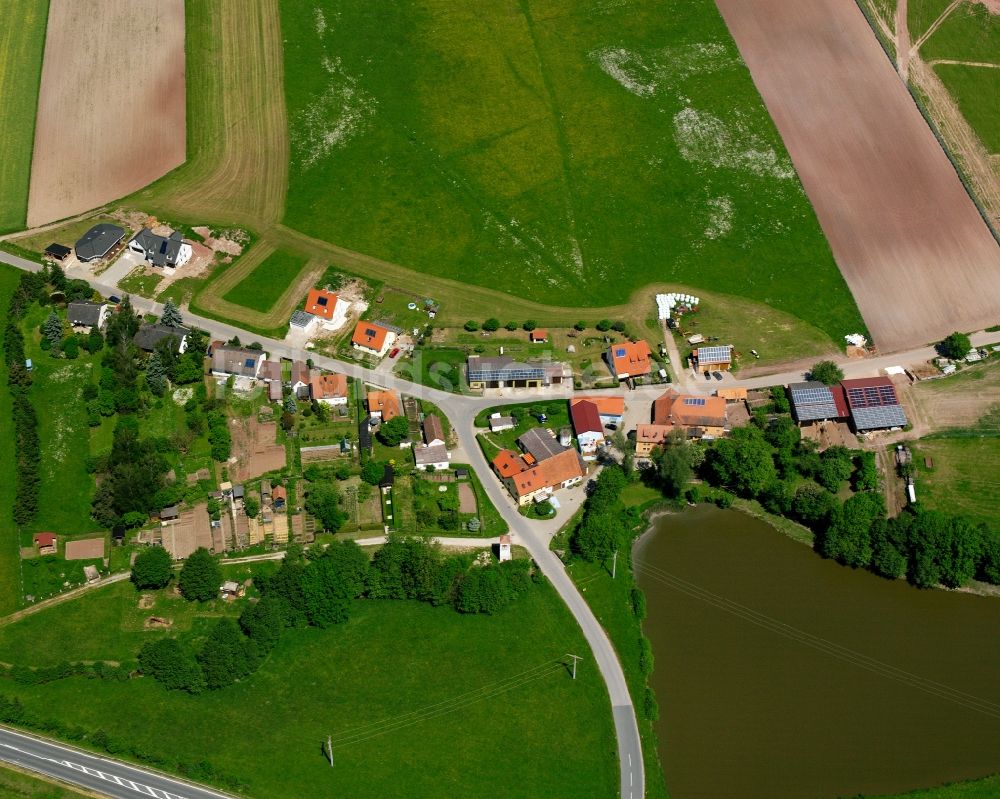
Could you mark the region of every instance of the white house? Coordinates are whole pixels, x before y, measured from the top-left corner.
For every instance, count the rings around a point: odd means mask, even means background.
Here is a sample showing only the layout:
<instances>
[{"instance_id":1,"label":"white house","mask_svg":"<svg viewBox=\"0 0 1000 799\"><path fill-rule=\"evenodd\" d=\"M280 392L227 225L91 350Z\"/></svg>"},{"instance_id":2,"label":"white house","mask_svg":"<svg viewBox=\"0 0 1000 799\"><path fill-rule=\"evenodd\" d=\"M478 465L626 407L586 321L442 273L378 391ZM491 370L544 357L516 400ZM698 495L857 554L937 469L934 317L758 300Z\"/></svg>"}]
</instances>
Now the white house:
<instances>
[{"instance_id":1,"label":"white house","mask_svg":"<svg viewBox=\"0 0 1000 799\"><path fill-rule=\"evenodd\" d=\"M314 320L318 320L324 328L331 330L339 329L346 321L350 304L334 293L324 289L312 288L307 295L304 309L305 313L313 316Z\"/></svg>"},{"instance_id":2,"label":"white house","mask_svg":"<svg viewBox=\"0 0 1000 799\"><path fill-rule=\"evenodd\" d=\"M211 359L211 371L214 376L227 378L231 375L239 377L254 378L258 377L262 364L268 356L262 350L258 350L228 346L217 343L212 346Z\"/></svg>"},{"instance_id":3,"label":"white house","mask_svg":"<svg viewBox=\"0 0 1000 799\"><path fill-rule=\"evenodd\" d=\"M510 535L501 535L499 541L499 561L503 562L512 560L511 543L511 539Z\"/></svg>"},{"instance_id":4,"label":"white house","mask_svg":"<svg viewBox=\"0 0 1000 799\"><path fill-rule=\"evenodd\" d=\"M489 419L489 425L491 432L499 432L512 429L516 426L515 421L512 416L503 416L499 413L493 413Z\"/></svg>"},{"instance_id":5,"label":"white house","mask_svg":"<svg viewBox=\"0 0 1000 799\"><path fill-rule=\"evenodd\" d=\"M88 333L95 329L103 330L110 312L110 306L106 303L98 303L87 301L76 301L68 303L67 314L68 320L74 331L80 333Z\"/></svg>"},{"instance_id":6,"label":"white house","mask_svg":"<svg viewBox=\"0 0 1000 799\"><path fill-rule=\"evenodd\" d=\"M570 413L580 450L584 460L595 460L598 448L604 446L605 442L602 422L596 404L587 401L573 403Z\"/></svg>"},{"instance_id":7,"label":"white house","mask_svg":"<svg viewBox=\"0 0 1000 799\"><path fill-rule=\"evenodd\" d=\"M424 472L428 467L432 467L436 471L448 470L451 455L447 449L446 445L442 443L416 448L414 448L415 468Z\"/></svg>"},{"instance_id":8,"label":"white house","mask_svg":"<svg viewBox=\"0 0 1000 799\"><path fill-rule=\"evenodd\" d=\"M174 269L182 266L188 262L192 256L193 252L191 245L183 241L181 234L176 231L172 232L168 238L153 233L147 228L143 228L129 243L128 248L132 251L142 255L151 265L168 269Z\"/></svg>"},{"instance_id":9,"label":"white house","mask_svg":"<svg viewBox=\"0 0 1000 799\"><path fill-rule=\"evenodd\" d=\"M389 351L397 337L395 332L379 324L366 321L360 321L357 326L352 337L352 346L358 350L381 358Z\"/></svg>"},{"instance_id":10,"label":"white house","mask_svg":"<svg viewBox=\"0 0 1000 799\"><path fill-rule=\"evenodd\" d=\"M311 398L319 402L332 406L346 406L348 401L347 379L344 374L318 374L311 377L310 382L310 390Z\"/></svg>"}]
</instances>

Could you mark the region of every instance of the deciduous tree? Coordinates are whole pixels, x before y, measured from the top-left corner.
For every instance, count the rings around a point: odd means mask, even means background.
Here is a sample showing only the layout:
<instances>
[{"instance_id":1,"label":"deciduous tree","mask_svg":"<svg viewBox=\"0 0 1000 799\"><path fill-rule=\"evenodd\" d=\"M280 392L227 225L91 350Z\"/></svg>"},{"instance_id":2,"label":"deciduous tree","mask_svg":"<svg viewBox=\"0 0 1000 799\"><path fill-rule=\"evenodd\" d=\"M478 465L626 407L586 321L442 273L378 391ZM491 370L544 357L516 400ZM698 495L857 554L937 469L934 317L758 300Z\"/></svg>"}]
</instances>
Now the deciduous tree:
<instances>
[{"instance_id":1,"label":"deciduous tree","mask_svg":"<svg viewBox=\"0 0 1000 799\"><path fill-rule=\"evenodd\" d=\"M205 547L200 547L188 557L181 571L179 579L179 587L182 595L187 599L193 601L207 601L218 595L222 579L221 569L215 557Z\"/></svg>"}]
</instances>

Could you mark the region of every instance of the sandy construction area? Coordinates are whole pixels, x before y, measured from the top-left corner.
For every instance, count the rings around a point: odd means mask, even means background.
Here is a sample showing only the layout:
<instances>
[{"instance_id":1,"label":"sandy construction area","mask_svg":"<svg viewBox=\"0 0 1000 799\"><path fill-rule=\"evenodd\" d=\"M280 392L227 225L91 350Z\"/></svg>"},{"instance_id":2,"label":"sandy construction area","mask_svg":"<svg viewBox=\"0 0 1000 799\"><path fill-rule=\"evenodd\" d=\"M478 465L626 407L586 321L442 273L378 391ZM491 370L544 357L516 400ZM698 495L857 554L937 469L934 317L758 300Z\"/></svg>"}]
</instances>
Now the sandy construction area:
<instances>
[{"instance_id":1,"label":"sandy construction area","mask_svg":"<svg viewBox=\"0 0 1000 799\"><path fill-rule=\"evenodd\" d=\"M184 161L186 136L184 25L184 0L137 3L132 0L51 0L41 81L28 206L28 224L32 227L88 210L142 188Z\"/></svg>"},{"instance_id":2,"label":"sandy construction area","mask_svg":"<svg viewBox=\"0 0 1000 799\"><path fill-rule=\"evenodd\" d=\"M940 339L953 330L973 330L1000 322L1000 250L855 3L842 0L716 0L788 149L842 271L878 346L887 352Z\"/></svg>"}]
</instances>

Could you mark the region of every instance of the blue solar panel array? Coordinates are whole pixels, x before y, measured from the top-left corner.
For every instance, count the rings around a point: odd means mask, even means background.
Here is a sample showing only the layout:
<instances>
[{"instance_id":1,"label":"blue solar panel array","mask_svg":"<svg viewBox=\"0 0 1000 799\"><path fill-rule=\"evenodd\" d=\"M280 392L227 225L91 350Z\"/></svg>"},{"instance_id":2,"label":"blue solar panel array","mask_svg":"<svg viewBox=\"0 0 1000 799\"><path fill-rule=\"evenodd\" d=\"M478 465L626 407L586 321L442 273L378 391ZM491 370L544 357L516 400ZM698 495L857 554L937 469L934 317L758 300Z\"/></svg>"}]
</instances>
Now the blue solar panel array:
<instances>
[{"instance_id":1,"label":"blue solar panel array","mask_svg":"<svg viewBox=\"0 0 1000 799\"><path fill-rule=\"evenodd\" d=\"M830 387L817 383L803 383L789 386L796 417L801 422L840 418L840 414L838 410Z\"/></svg>"},{"instance_id":2,"label":"blue solar panel array","mask_svg":"<svg viewBox=\"0 0 1000 799\"><path fill-rule=\"evenodd\" d=\"M706 399L702 397L687 397L682 400L684 405L689 406L706 406Z\"/></svg>"},{"instance_id":3,"label":"blue solar panel array","mask_svg":"<svg viewBox=\"0 0 1000 799\"><path fill-rule=\"evenodd\" d=\"M868 430L895 427L903 427L907 422L903 408L898 405L884 405L882 406L860 407L852 407L852 416L858 430Z\"/></svg>"}]
</instances>

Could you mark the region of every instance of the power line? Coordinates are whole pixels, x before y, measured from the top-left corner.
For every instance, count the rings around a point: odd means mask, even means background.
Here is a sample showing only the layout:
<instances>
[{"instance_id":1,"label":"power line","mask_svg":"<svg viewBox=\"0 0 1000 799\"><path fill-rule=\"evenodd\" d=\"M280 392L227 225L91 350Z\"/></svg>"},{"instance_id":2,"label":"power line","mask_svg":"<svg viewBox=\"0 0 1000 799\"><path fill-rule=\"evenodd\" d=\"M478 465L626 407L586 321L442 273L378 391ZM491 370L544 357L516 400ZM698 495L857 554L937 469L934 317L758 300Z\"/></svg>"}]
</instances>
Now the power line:
<instances>
[{"instance_id":1,"label":"power line","mask_svg":"<svg viewBox=\"0 0 1000 799\"><path fill-rule=\"evenodd\" d=\"M859 667L978 712L996 718L1000 718L1000 704L987 700L904 670L790 625L705 589L657 567L642 561L636 561L635 568L649 578L714 607L770 631Z\"/></svg>"}]
</instances>

